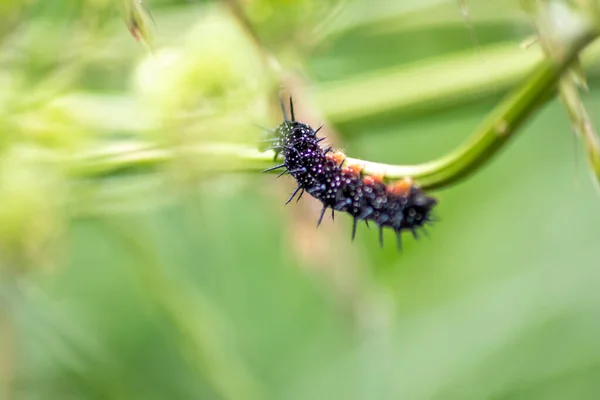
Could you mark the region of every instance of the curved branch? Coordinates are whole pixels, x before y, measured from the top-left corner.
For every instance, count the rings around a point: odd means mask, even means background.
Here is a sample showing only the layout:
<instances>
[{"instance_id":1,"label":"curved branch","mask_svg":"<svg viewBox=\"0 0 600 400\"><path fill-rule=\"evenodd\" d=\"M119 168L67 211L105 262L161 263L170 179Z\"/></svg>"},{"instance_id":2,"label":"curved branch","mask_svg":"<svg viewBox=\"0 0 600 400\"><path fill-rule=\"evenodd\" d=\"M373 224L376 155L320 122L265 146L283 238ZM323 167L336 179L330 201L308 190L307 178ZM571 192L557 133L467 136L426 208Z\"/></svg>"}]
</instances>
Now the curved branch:
<instances>
[{"instance_id":1,"label":"curved branch","mask_svg":"<svg viewBox=\"0 0 600 400\"><path fill-rule=\"evenodd\" d=\"M390 165L349 158L346 163L363 165L365 173L383 175L388 179L411 177L424 189L438 189L449 186L470 176L492 159L516 133L523 124L553 96L561 76L578 56L580 52L599 35L596 25L582 23L579 33L573 36L559 57L545 59L540 61L525 81L504 99L488 116L470 139L453 152L436 160L416 165ZM152 168L173 160L181 154L190 153L195 156L202 170L210 173L229 172L245 172L261 170L273 165L273 152L262 153L253 148L233 144L211 143L191 148L173 149L164 149L148 143L133 142L125 143L121 142L94 153L83 154L69 163L71 173L77 176L88 178L110 176L132 170Z\"/></svg>"}]
</instances>

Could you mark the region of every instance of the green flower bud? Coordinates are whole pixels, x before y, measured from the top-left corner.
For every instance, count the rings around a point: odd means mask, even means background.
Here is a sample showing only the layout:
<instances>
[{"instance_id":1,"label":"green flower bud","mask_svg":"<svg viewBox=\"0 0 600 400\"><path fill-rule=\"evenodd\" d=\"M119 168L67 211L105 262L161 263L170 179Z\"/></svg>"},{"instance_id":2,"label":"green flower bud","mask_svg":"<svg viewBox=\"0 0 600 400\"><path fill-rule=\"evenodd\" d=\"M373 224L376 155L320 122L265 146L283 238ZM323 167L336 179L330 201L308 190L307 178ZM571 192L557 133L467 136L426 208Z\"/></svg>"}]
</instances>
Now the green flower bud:
<instances>
[{"instance_id":1,"label":"green flower bud","mask_svg":"<svg viewBox=\"0 0 600 400\"><path fill-rule=\"evenodd\" d=\"M254 44L230 17L216 13L207 14L184 38L179 49L162 49L147 57L139 67L135 75L135 86L142 103L149 108L163 131L175 132L177 128L203 127L201 135L213 140L220 139L221 135L236 134L232 130L232 123L247 132L250 118L262 118L268 108L262 106L268 92L268 74L260 54Z\"/></svg>"}]
</instances>

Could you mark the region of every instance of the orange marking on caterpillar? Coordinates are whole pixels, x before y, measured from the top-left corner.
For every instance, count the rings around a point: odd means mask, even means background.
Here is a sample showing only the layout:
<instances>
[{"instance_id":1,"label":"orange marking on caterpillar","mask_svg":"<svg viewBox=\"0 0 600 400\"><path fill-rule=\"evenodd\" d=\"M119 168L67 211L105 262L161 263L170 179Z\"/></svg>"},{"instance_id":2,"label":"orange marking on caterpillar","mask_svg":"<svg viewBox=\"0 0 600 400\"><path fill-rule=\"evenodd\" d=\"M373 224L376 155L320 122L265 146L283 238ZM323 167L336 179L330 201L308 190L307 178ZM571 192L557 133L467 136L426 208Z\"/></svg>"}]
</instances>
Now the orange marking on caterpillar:
<instances>
[{"instance_id":1,"label":"orange marking on caterpillar","mask_svg":"<svg viewBox=\"0 0 600 400\"><path fill-rule=\"evenodd\" d=\"M366 176L363 178L363 182L368 185L381 184L384 182L384 176L379 174L374 174L376 175L370 175Z\"/></svg>"},{"instance_id":2,"label":"orange marking on caterpillar","mask_svg":"<svg viewBox=\"0 0 600 400\"><path fill-rule=\"evenodd\" d=\"M342 168L342 173L354 176L360 176L362 172L363 168L359 165L357 164L352 164Z\"/></svg>"},{"instance_id":3,"label":"orange marking on caterpillar","mask_svg":"<svg viewBox=\"0 0 600 400\"><path fill-rule=\"evenodd\" d=\"M397 195L405 197L409 195L411 190L414 185L413 179L408 177L397 181L387 187L388 192Z\"/></svg>"},{"instance_id":4,"label":"orange marking on caterpillar","mask_svg":"<svg viewBox=\"0 0 600 400\"><path fill-rule=\"evenodd\" d=\"M341 165L344 160L345 160L346 156L344 153L340 152L332 152L334 153L329 153L325 156L327 160L335 162L337 166Z\"/></svg>"}]
</instances>

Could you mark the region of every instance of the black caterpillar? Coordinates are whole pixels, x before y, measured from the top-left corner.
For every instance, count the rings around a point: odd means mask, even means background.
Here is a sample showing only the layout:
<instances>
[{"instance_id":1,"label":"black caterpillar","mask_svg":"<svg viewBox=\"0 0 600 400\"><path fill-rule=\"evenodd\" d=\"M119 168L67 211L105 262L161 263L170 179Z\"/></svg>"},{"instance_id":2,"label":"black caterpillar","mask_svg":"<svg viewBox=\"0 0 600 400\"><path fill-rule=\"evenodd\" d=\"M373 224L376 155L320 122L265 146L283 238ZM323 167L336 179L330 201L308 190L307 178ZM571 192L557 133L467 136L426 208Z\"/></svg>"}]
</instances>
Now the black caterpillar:
<instances>
[{"instance_id":1,"label":"black caterpillar","mask_svg":"<svg viewBox=\"0 0 600 400\"><path fill-rule=\"evenodd\" d=\"M284 120L272 133L274 137L266 140L273 143L267 148L275 151L274 161L281 153L284 159L283 163L267 169L263 172L284 168L280 175L288 174L295 178L298 185L286 203L287 205L299 193L298 199L306 192L324 204L317 225L319 226L327 209L331 207L333 219L335 211L343 211L353 216L352 240L354 239L358 221L364 220L367 224L371 220L379 226L379 241L383 247L383 227L389 227L396 232L399 250L402 244L401 237L403 231L410 231L416 239L419 229L432 222L431 210L437 204L437 200L428 196L413 184L411 179L405 179L386 185L382 177L364 174L358 165L343 166L346 156L340 152L334 152L331 147L321 148L320 144L325 138L319 138L317 134L321 128L314 130L311 126L295 121L292 99L290 98L290 118L288 118L285 108L281 103Z\"/></svg>"}]
</instances>

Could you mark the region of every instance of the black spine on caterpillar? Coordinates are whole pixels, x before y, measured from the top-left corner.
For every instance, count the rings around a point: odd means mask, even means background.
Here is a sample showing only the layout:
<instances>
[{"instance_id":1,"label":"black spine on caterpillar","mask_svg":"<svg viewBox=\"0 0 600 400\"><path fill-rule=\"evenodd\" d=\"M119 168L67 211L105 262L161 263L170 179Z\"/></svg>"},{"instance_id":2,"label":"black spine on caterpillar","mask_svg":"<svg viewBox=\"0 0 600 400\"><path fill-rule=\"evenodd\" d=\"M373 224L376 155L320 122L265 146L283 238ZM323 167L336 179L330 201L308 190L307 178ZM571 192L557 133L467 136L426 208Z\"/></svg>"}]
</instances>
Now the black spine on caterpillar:
<instances>
[{"instance_id":1,"label":"black spine on caterpillar","mask_svg":"<svg viewBox=\"0 0 600 400\"><path fill-rule=\"evenodd\" d=\"M283 154L284 162L264 171L283 169L280 175L289 174L296 180L298 186L287 201L286 205L298 194L298 201L305 191L324 204L317 225L320 224L327 209L332 208L332 219L335 211L346 212L353 216L352 240L354 239L358 221L373 222L379 226L380 242L383 246L383 229L388 226L397 234L398 245L401 249L401 236L403 231L410 231L416 239L417 232L432 221L431 212L437 201L412 184L400 183L401 186L387 185L378 179L369 179L356 170L342 167L343 161L329 155L331 148L322 149L319 143L326 139L317 137L319 129L315 130L308 125L296 121L291 98L289 119L282 104L284 121L274 132L275 136L269 140L273 144L267 148L275 151L275 160L279 154ZM400 186L402 190L394 190Z\"/></svg>"}]
</instances>

